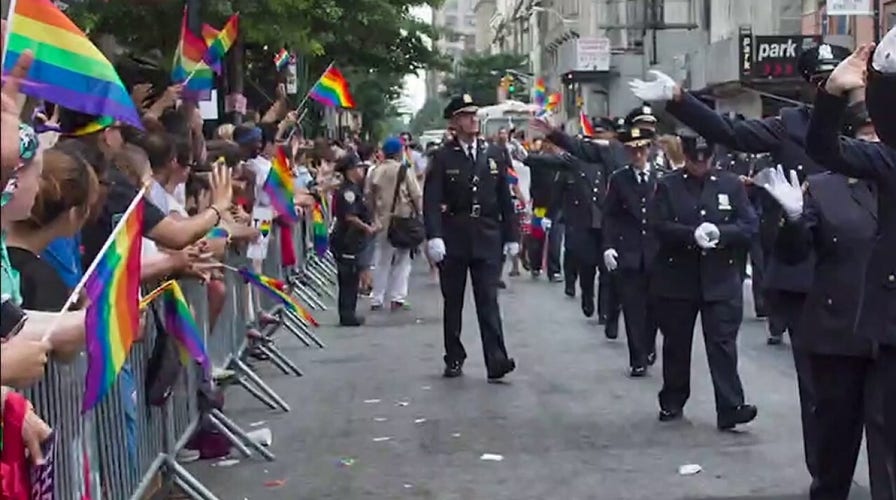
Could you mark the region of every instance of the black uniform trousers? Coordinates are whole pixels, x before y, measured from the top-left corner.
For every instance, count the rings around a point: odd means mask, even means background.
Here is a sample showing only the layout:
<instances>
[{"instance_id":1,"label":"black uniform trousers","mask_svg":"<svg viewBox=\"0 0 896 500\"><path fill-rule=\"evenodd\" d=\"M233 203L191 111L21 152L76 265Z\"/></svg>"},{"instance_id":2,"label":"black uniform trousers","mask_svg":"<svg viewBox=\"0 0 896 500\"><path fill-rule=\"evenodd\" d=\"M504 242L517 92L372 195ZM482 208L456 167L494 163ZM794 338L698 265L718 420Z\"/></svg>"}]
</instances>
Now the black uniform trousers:
<instances>
[{"instance_id":1,"label":"black uniform trousers","mask_svg":"<svg viewBox=\"0 0 896 500\"><path fill-rule=\"evenodd\" d=\"M598 278L598 300L597 305L598 317L606 323L611 325L617 323L622 309L622 303L619 296L616 276L606 268L602 254L598 258L598 268L600 272Z\"/></svg>"},{"instance_id":2,"label":"black uniform trousers","mask_svg":"<svg viewBox=\"0 0 896 500\"><path fill-rule=\"evenodd\" d=\"M871 405L873 417L866 416L866 438L868 442L872 497L875 500L881 499L890 500L896 499L896 345L881 345L871 371ZM875 434L881 435L881 440L869 437L869 425ZM874 449L874 457L871 456Z\"/></svg>"},{"instance_id":3,"label":"black uniform trousers","mask_svg":"<svg viewBox=\"0 0 896 500\"><path fill-rule=\"evenodd\" d=\"M356 317L356 309L360 283L360 279L361 267L354 256L341 256L336 258L338 293L337 306L339 315L341 320L349 320Z\"/></svg>"},{"instance_id":4,"label":"black uniform trousers","mask_svg":"<svg viewBox=\"0 0 896 500\"><path fill-rule=\"evenodd\" d=\"M751 286L755 312L757 316L764 317L768 315L768 307L764 290L762 285L764 276L765 260L765 254L759 236L752 237L749 253L749 260L751 268Z\"/></svg>"},{"instance_id":5,"label":"black uniform trousers","mask_svg":"<svg viewBox=\"0 0 896 500\"><path fill-rule=\"evenodd\" d=\"M559 275L561 272L561 258L563 239L565 232L565 224L559 222L552 225L547 238L548 242L547 259L547 271L549 275Z\"/></svg>"},{"instance_id":6,"label":"black uniform trousers","mask_svg":"<svg viewBox=\"0 0 896 500\"><path fill-rule=\"evenodd\" d=\"M662 350L664 384L659 396L660 408L669 411L680 411L690 396L690 376L693 336L697 315L700 313L707 357L714 389L717 414L720 417L727 416L737 407L744 404L744 393L737 369L737 337L743 314L742 296L730 300L712 301L677 299L658 297L654 301L657 323L664 337Z\"/></svg>"},{"instance_id":7,"label":"black uniform trousers","mask_svg":"<svg viewBox=\"0 0 896 500\"><path fill-rule=\"evenodd\" d=\"M499 255L496 251L493 259L483 259L447 256L439 265L440 283L443 299L443 326L446 364L455 361L463 362L466 358L466 352L460 338L462 325L462 314L468 272L471 277L477 317L479 325L486 366L490 374L497 367L496 362L500 363L508 358L504 342L498 299L497 281L499 276L501 261Z\"/></svg>"},{"instance_id":8,"label":"black uniform trousers","mask_svg":"<svg viewBox=\"0 0 896 500\"><path fill-rule=\"evenodd\" d=\"M651 310L649 296L649 276L646 270L621 269L612 273L618 289L625 321L625 327L631 367L646 367L648 363L647 356L655 351L655 347L657 327Z\"/></svg>"},{"instance_id":9,"label":"black uniform trousers","mask_svg":"<svg viewBox=\"0 0 896 500\"><path fill-rule=\"evenodd\" d=\"M568 224L564 224L563 229L563 261L562 265L563 269L565 284L568 290L574 290L578 275L578 267L574 252L571 248L571 239L570 235L573 228Z\"/></svg>"}]
</instances>

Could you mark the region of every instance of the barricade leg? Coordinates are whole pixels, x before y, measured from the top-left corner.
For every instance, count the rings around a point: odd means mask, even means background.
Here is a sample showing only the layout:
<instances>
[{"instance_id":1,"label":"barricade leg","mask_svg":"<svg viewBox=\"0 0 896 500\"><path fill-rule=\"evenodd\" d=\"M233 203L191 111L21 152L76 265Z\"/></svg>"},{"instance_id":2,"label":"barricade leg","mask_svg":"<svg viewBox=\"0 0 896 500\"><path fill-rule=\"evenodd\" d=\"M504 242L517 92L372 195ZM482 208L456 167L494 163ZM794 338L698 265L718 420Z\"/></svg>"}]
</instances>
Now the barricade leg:
<instances>
[{"instance_id":1,"label":"barricade leg","mask_svg":"<svg viewBox=\"0 0 896 500\"><path fill-rule=\"evenodd\" d=\"M256 345L260 351L269 357L269 360L286 374L294 374L300 377L304 375L297 365L290 360L277 349L273 344L265 342L260 342Z\"/></svg>"},{"instance_id":2,"label":"barricade leg","mask_svg":"<svg viewBox=\"0 0 896 500\"><path fill-rule=\"evenodd\" d=\"M312 309L321 310L327 310L327 306L313 293L307 289L307 285L298 277L293 277L290 282L291 288L291 293L300 299Z\"/></svg>"},{"instance_id":3,"label":"barricade leg","mask_svg":"<svg viewBox=\"0 0 896 500\"><path fill-rule=\"evenodd\" d=\"M251 439L246 432L241 429L238 425L218 410L213 408L211 415L217 422L216 423L225 427L233 434L240 437L244 443L252 447L269 461L274 461L276 457L265 447L259 443Z\"/></svg>"},{"instance_id":4,"label":"barricade leg","mask_svg":"<svg viewBox=\"0 0 896 500\"><path fill-rule=\"evenodd\" d=\"M281 408L277 404L243 376L239 376L236 380L238 384L248 391L251 395L270 408L276 410Z\"/></svg>"},{"instance_id":5,"label":"barricade leg","mask_svg":"<svg viewBox=\"0 0 896 500\"><path fill-rule=\"evenodd\" d=\"M311 339L319 348L326 348L325 344L314 334L311 325L307 324L305 320L301 318L291 311L285 310L284 308L283 313L287 319L292 321L284 321L284 325L289 329L290 325L294 324L298 325L304 335Z\"/></svg>"},{"instance_id":6,"label":"barricade leg","mask_svg":"<svg viewBox=\"0 0 896 500\"><path fill-rule=\"evenodd\" d=\"M218 419L217 415L222 413L214 408L207 416L209 422L245 457L248 458L252 456L252 453L244 443L250 441L247 435L239 437L232 432L227 426Z\"/></svg>"},{"instance_id":7,"label":"barricade leg","mask_svg":"<svg viewBox=\"0 0 896 500\"><path fill-rule=\"evenodd\" d=\"M196 500L218 500L218 498L201 483L197 480L173 458L169 456L166 461L166 464L173 476L176 483L180 487L189 495Z\"/></svg>"},{"instance_id":8,"label":"barricade leg","mask_svg":"<svg viewBox=\"0 0 896 500\"><path fill-rule=\"evenodd\" d=\"M290 411L289 405L254 372L241 359L235 358L232 361L233 366L243 375L250 380L253 384L285 411Z\"/></svg>"}]
</instances>

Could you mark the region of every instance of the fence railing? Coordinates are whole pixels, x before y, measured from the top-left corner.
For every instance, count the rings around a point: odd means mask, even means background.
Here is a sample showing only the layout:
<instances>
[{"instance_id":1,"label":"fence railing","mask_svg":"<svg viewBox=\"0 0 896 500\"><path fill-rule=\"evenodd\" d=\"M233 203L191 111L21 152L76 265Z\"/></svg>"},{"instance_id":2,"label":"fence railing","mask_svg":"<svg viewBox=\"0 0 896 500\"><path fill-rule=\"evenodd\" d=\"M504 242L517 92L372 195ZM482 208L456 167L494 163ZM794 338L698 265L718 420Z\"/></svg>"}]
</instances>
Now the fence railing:
<instances>
[{"instance_id":1,"label":"fence railing","mask_svg":"<svg viewBox=\"0 0 896 500\"><path fill-rule=\"evenodd\" d=\"M70 363L50 362L45 379L25 392L38 413L56 431L55 498L68 500L141 499L160 484L176 484L189 498L211 500L219 498L178 463L177 456L202 424L216 429L242 456L274 461L276 456L221 411L208 395L234 384L246 390L266 407L290 412L289 404L257 375L245 360L250 351L286 373L300 378L304 374L295 361L283 354L274 343L275 335L292 335L308 348L326 347L305 319L253 290L237 273L226 272L224 278L226 298L222 310L211 330L207 286L196 280L181 280L181 286L205 339L212 367L212 381L206 381L199 365L183 367L169 396L158 406L147 400L147 373L159 333L155 321L147 320L142 341L135 344L113 389L94 410L82 415L81 406L87 360L83 354ZM335 267L330 257L314 254L309 218L291 226L274 225L261 273L285 281L292 296L311 311L323 311L334 297ZM295 266L282 265L280 239L287 236L294 242L297 259ZM253 266L239 251L229 250L224 263L235 268ZM162 307L156 302L149 307Z\"/></svg>"}]
</instances>

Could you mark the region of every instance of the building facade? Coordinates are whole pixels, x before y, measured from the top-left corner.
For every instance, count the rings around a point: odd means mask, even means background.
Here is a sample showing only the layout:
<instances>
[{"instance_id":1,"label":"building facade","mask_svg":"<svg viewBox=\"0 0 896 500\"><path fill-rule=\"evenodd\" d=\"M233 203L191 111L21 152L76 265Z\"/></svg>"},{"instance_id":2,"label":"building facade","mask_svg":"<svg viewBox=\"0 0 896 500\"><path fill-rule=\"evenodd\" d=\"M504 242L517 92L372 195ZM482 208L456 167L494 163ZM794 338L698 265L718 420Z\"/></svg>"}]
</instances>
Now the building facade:
<instances>
[{"instance_id":1,"label":"building facade","mask_svg":"<svg viewBox=\"0 0 896 500\"><path fill-rule=\"evenodd\" d=\"M456 64L466 54L477 50L477 21L474 9L476 0L445 0L441 7L432 11L432 24L439 30L441 35L435 43L440 52L451 57ZM439 72L429 71L426 76L426 89L428 98L437 96L445 76Z\"/></svg>"}]
</instances>

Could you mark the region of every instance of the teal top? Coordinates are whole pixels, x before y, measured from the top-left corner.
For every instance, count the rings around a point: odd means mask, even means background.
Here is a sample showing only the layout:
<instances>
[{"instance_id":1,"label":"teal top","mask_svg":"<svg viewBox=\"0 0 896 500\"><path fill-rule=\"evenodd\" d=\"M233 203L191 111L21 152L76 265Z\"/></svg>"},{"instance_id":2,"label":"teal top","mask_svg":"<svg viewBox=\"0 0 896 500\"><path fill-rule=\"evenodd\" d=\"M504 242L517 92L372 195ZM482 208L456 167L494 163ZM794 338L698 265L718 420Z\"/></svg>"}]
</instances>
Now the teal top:
<instances>
[{"instance_id":1,"label":"teal top","mask_svg":"<svg viewBox=\"0 0 896 500\"><path fill-rule=\"evenodd\" d=\"M7 250L6 243L6 235L4 231L0 230L0 294L5 299L7 295L17 305L21 304L22 300L20 285L20 279L18 271L12 267Z\"/></svg>"}]
</instances>

